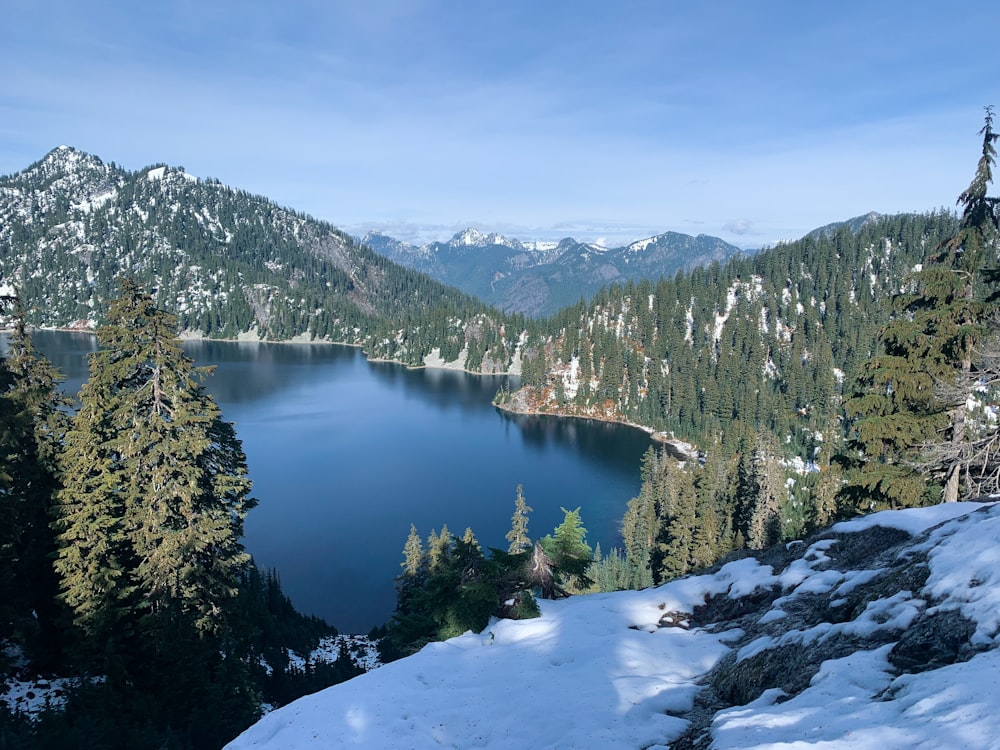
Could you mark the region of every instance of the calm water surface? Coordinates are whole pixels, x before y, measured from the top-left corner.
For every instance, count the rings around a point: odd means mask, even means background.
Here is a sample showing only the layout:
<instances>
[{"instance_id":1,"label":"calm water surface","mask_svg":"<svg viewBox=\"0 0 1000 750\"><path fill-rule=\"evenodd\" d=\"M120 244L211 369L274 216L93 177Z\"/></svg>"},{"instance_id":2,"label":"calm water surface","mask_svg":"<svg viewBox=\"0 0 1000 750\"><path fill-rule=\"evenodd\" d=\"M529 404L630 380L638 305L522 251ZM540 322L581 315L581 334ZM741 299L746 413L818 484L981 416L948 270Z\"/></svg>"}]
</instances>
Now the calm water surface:
<instances>
[{"instance_id":1,"label":"calm water surface","mask_svg":"<svg viewBox=\"0 0 1000 750\"><path fill-rule=\"evenodd\" d=\"M413 522L423 537L445 524L458 535L471 526L484 546L505 547L517 485L522 484L530 507L529 533L538 538L562 520L561 508L581 507L590 542L606 550L619 543L618 525L628 499L638 493L640 458L652 441L640 430L590 421L506 415L493 407L490 400L506 379L438 370L411 370L388 363L368 363L359 349L332 345L187 342L184 348L198 363L217 366L206 384L242 440L259 505L247 516L245 544L259 564L278 569L285 590L300 610L323 617L344 632L364 632L388 619L395 603L393 580L400 570L403 543ZM94 338L85 334L37 332L34 343L67 377L66 388L75 393L86 377L86 354L96 348Z\"/></svg>"}]
</instances>

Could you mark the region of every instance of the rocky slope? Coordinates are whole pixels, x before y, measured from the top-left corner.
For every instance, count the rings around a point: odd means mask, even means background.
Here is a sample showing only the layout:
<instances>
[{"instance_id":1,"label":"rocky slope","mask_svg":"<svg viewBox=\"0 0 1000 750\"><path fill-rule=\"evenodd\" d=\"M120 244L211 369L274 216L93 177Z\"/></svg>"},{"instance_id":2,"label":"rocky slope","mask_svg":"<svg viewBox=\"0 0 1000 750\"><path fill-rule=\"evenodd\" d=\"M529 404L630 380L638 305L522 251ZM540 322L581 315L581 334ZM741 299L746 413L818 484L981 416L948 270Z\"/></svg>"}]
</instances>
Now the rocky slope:
<instances>
[{"instance_id":1,"label":"rocky slope","mask_svg":"<svg viewBox=\"0 0 1000 750\"><path fill-rule=\"evenodd\" d=\"M712 748L719 750L789 747L859 748L995 748L1000 731L1000 565L1000 505L968 503L882 513L838 525L812 538L720 564L713 569L645 591L586 596L544 604L536 620L495 622L480 634L466 634L299 701L269 715L228 746L233 750L359 745L384 748Z\"/></svg>"}]
</instances>

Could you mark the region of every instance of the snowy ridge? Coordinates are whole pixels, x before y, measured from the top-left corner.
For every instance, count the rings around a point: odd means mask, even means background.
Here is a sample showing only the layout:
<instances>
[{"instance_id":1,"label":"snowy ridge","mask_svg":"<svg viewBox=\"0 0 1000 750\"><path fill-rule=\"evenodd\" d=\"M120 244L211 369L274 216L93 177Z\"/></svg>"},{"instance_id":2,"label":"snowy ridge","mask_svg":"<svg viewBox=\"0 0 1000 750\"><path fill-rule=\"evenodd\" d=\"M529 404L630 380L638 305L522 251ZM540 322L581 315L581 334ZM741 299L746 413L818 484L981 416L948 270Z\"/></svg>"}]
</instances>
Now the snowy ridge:
<instances>
[{"instance_id":1,"label":"snowy ridge","mask_svg":"<svg viewBox=\"0 0 1000 750\"><path fill-rule=\"evenodd\" d=\"M493 233L485 234L473 228L468 228L453 237L447 244L476 247L485 247L493 245L503 246L512 248L521 247L521 243L509 239L497 233Z\"/></svg>"},{"instance_id":2,"label":"snowy ridge","mask_svg":"<svg viewBox=\"0 0 1000 750\"><path fill-rule=\"evenodd\" d=\"M525 249L537 252L544 252L553 250L560 244L555 241L522 241L521 244Z\"/></svg>"},{"instance_id":3,"label":"snowy ridge","mask_svg":"<svg viewBox=\"0 0 1000 750\"><path fill-rule=\"evenodd\" d=\"M542 616L534 620L493 622L485 631L430 645L417 654L295 702L268 715L229 745L230 750L357 746L388 748L661 748L672 747L738 750L753 748L995 748L1000 732L1000 564L1000 506L968 503L883 513L840 525L805 542L780 546L653 589L542 602Z\"/></svg>"},{"instance_id":4,"label":"snowy ridge","mask_svg":"<svg viewBox=\"0 0 1000 750\"><path fill-rule=\"evenodd\" d=\"M360 240L375 251L405 266L418 270L507 311L522 312L532 316L553 313L616 283L673 276L680 269L690 269L733 257L742 251L717 238L668 232L634 242L624 247L608 247L598 242L580 242L572 238L564 238L558 242L524 241L468 228L456 234L446 242L433 242L417 247L377 232L369 232Z\"/></svg>"},{"instance_id":5,"label":"snowy ridge","mask_svg":"<svg viewBox=\"0 0 1000 750\"><path fill-rule=\"evenodd\" d=\"M631 253L640 252L645 249L651 244L655 243L658 237L652 237L633 242L626 247L626 252Z\"/></svg>"},{"instance_id":6,"label":"snowy ridge","mask_svg":"<svg viewBox=\"0 0 1000 750\"><path fill-rule=\"evenodd\" d=\"M318 256L357 281L366 266L347 239L336 230L254 196L224 186L216 180L201 181L181 168L156 163L133 173L67 146L60 146L18 174L0 178L0 243L11 250L0 261L0 279L41 279L28 313L33 323L46 327L95 328L103 312L108 289L117 288L113 278L124 271L156 291L160 302L185 316L180 324L203 335L234 337L251 332L262 338L289 338L302 332L269 330L281 320L277 310L302 305L302 287L312 287L324 304L336 304L339 298L312 260ZM253 307L253 319L240 321L245 330L237 330L230 312L244 300ZM375 291L358 282L353 303L370 311ZM274 294L264 295L245 280L263 268ZM356 329L335 323L325 336L350 342L357 334ZM306 312L309 318L335 317L319 306ZM254 266L248 275L235 266L249 262ZM249 244L258 257L250 258Z\"/></svg>"},{"instance_id":7,"label":"snowy ridge","mask_svg":"<svg viewBox=\"0 0 1000 750\"><path fill-rule=\"evenodd\" d=\"M425 243L415 250L425 253L433 253L438 248L444 246L453 248L464 247L484 248L489 247L504 247L512 250L543 254L556 248L559 243L548 241L524 241L506 236L495 232L484 233L474 228L470 227L457 233L449 240L443 243L439 242Z\"/></svg>"}]
</instances>

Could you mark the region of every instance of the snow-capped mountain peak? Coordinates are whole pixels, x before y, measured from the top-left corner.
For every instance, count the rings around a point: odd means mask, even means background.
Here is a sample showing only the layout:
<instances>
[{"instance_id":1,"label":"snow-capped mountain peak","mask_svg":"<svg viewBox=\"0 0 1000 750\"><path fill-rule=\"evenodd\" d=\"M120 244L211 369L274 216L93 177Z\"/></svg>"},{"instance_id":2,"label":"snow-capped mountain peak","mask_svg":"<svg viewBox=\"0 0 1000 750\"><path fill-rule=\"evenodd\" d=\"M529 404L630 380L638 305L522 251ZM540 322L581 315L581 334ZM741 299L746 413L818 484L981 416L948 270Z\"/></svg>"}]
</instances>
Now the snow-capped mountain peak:
<instances>
[{"instance_id":1,"label":"snow-capped mountain peak","mask_svg":"<svg viewBox=\"0 0 1000 750\"><path fill-rule=\"evenodd\" d=\"M648 238L638 240L628 245L625 250L626 253L635 253L643 251L651 244L656 243L658 236Z\"/></svg>"},{"instance_id":2,"label":"snow-capped mountain peak","mask_svg":"<svg viewBox=\"0 0 1000 750\"><path fill-rule=\"evenodd\" d=\"M510 248L517 248L521 247L521 243L494 232L485 234L474 228L470 227L454 235L453 237L447 244L454 246L460 246L475 247L502 246Z\"/></svg>"},{"instance_id":3,"label":"snow-capped mountain peak","mask_svg":"<svg viewBox=\"0 0 1000 750\"><path fill-rule=\"evenodd\" d=\"M46 180L62 179L80 174L91 176L99 174L107 174L112 170L97 157L79 150L70 146L61 145L53 149L40 160L16 175L26 182L38 178Z\"/></svg>"}]
</instances>

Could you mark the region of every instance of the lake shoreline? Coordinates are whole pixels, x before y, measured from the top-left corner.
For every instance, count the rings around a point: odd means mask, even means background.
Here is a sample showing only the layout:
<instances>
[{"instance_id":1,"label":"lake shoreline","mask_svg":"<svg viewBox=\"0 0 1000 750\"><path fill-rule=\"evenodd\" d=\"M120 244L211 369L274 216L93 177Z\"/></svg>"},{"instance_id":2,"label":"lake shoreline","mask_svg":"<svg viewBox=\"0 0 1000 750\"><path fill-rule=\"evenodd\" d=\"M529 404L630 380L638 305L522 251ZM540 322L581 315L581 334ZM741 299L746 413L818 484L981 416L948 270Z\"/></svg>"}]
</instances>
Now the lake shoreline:
<instances>
[{"instance_id":1,"label":"lake shoreline","mask_svg":"<svg viewBox=\"0 0 1000 750\"><path fill-rule=\"evenodd\" d=\"M566 411L545 411L528 406L526 399L522 398L517 402L498 403L495 399L493 405L499 410L507 413L528 416L547 416L568 419L578 419L625 426L643 431L655 442L665 446L678 458L689 456L693 450L692 446L652 427L618 418L588 414L579 414ZM235 338L216 338L199 335L193 331L182 331L177 338L182 341L205 342L299 345L326 345L350 347L364 351L363 344L308 338L302 335L290 339L276 340L262 339L258 336L245 334ZM422 365L412 365L394 359L365 356L367 362L397 365L412 371L428 369L453 371L475 376L498 377L520 377L520 372L485 372L466 369L462 365L462 358L449 362L432 355L440 350L434 349L431 356L427 354ZM88 334L96 337L95 329L80 327L31 327L27 330L32 330ZM0 329L4 333L9 333L12 329Z\"/></svg>"},{"instance_id":2,"label":"lake shoreline","mask_svg":"<svg viewBox=\"0 0 1000 750\"><path fill-rule=\"evenodd\" d=\"M598 415L580 414L569 412L545 411L527 406L523 399L516 399L521 403L514 403L514 400L504 403L494 401L494 406L497 410L510 414L528 416L547 416L565 419L575 419L610 424L614 424L639 430L648 435L652 441L662 445L676 458L684 460L694 455L695 449L691 444L678 440L664 431L657 431L650 427L622 419Z\"/></svg>"},{"instance_id":3,"label":"lake shoreline","mask_svg":"<svg viewBox=\"0 0 1000 750\"><path fill-rule=\"evenodd\" d=\"M549 533L564 519L561 509L582 506L590 544L607 549L621 545L620 524L629 499L639 493L641 458L653 443L646 432L631 427L589 421L508 416L494 408L494 394L507 392L507 377L395 366L370 362L358 347L241 346L238 341L202 339L183 346L199 364L216 369L203 383L242 442L258 505L247 517L242 544L260 566L280 571L283 589L299 611L321 617L344 633L363 633L390 618L397 599L393 582L400 570L402 547L412 523L424 538L433 529L473 529L483 544L501 546L509 529L517 485L522 485L532 507L531 527L536 537ZM66 375L67 392L77 392L88 376L88 355L98 347L91 331L57 331L33 330L34 346Z\"/></svg>"}]
</instances>

